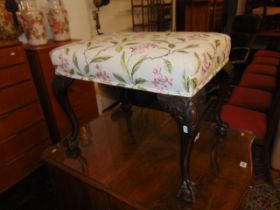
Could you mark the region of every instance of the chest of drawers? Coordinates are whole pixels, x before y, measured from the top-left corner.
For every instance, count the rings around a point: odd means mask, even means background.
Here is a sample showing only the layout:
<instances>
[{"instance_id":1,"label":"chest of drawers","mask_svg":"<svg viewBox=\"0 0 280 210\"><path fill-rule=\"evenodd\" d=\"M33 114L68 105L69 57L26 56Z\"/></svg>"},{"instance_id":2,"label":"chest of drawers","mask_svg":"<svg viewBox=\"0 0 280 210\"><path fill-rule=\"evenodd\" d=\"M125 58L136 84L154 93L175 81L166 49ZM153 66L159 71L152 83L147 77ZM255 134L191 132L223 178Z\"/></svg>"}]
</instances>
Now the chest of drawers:
<instances>
[{"instance_id":1,"label":"chest of drawers","mask_svg":"<svg viewBox=\"0 0 280 210\"><path fill-rule=\"evenodd\" d=\"M42 164L41 157L42 151L51 144L50 142L49 133L37 94L25 53L20 42L0 42L0 128L0 194L36 169Z\"/></svg>"}]
</instances>

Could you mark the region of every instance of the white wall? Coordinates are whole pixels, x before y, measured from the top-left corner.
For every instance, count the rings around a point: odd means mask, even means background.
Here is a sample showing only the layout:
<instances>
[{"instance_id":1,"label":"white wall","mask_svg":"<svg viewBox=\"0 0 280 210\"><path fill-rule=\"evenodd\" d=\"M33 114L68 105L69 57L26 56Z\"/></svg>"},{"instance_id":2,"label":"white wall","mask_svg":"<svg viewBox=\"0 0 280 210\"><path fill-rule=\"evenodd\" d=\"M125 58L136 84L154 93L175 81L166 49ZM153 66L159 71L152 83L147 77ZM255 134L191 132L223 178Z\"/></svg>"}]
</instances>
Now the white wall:
<instances>
[{"instance_id":1,"label":"white wall","mask_svg":"<svg viewBox=\"0 0 280 210\"><path fill-rule=\"evenodd\" d=\"M132 31L132 26L131 5L131 1L129 0L111 0L110 4L100 8L100 13L101 31L105 33L109 33L123 31Z\"/></svg>"},{"instance_id":2,"label":"white wall","mask_svg":"<svg viewBox=\"0 0 280 210\"><path fill-rule=\"evenodd\" d=\"M92 37L91 22L91 12L90 10L91 6L87 0L63 0L63 2L64 6L68 13L71 38L76 39L89 39Z\"/></svg>"}]
</instances>

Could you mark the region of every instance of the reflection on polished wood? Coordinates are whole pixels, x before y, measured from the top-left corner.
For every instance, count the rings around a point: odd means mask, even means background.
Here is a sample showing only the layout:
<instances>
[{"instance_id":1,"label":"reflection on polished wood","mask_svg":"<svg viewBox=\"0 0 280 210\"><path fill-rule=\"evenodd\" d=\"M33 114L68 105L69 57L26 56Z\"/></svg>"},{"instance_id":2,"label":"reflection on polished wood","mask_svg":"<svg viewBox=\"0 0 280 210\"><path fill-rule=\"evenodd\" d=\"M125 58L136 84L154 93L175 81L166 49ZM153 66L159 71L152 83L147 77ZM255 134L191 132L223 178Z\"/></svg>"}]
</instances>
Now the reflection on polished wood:
<instances>
[{"instance_id":1,"label":"reflection on polished wood","mask_svg":"<svg viewBox=\"0 0 280 210\"><path fill-rule=\"evenodd\" d=\"M123 210L127 209L186 210L191 206L177 198L176 194L180 183L179 157L180 151L180 134L175 122L167 113L143 108L133 107L133 114L131 118L123 118L112 122L110 112L80 128L80 145L81 153L78 158L70 157L61 143L44 151L43 157L49 167L55 190L63 209L118 209ZM231 210L239 207L250 185L252 172L251 145L254 138L253 134L238 130L229 130L226 137L216 136L215 124L201 123L200 137L196 142L193 148L190 167L192 179L196 182L197 199L191 209Z\"/></svg>"}]
</instances>

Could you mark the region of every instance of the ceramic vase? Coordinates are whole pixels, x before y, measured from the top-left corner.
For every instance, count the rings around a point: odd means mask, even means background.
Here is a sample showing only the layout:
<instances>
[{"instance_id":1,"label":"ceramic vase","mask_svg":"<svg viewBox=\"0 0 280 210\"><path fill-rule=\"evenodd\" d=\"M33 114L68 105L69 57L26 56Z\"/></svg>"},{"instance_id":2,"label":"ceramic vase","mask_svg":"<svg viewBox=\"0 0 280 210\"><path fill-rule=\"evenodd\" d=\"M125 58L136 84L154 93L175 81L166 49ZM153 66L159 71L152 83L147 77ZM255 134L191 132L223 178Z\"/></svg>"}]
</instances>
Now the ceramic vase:
<instances>
[{"instance_id":1,"label":"ceramic vase","mask_svg":"<svg viewBox=\"0 0 280 210\"><path fill-rule=\"evenodd\" d=\"M9 40L16 39L17 34L16 29L14 25L12 14L6 10L5 6L5 2L4 0L0 0L0 40Z\"/></svg>"},{"instance_id":2,"label":"ceramic vase","mask_svg":"<svg viewBox=\"0 0 280 210\"><path fill-rule=\"evenodd\" d=\"M27 38L29 44L34 46L47 44L48 40L46 28L44 22L44 16L42 12L37 9L36 4L34 0L22 0L18 2L19 6L19 12L17 13L17 17L23 28L25 34Z\"/></svg>"},{"instance_id":3,"label":"ceramic vase","mask_svg":"<svg viewBox=\"0 0 280 210\"><path fill-rule=\"evenodd\" d=\"M47 16L48 17L48 21L50 25L53 35L55 41L65 41L70 39L69 24L67 11L64 9L60 1L58 0L49 0L49 8Z\"/></svg>"}]
</instances>

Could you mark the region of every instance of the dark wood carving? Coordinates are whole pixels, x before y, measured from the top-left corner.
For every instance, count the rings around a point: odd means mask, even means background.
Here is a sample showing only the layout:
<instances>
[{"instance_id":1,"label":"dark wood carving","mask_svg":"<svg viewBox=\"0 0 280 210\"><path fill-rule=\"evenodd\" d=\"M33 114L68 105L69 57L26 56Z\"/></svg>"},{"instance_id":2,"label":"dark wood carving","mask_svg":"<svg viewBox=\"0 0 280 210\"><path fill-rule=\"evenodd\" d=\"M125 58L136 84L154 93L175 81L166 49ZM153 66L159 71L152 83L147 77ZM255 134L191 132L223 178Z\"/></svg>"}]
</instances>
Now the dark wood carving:
<instances>
[{"instance_id":1,"label":"dark wood carving","mask_svg":"<svg viewBox=\"0 0 280 210\"><path fill-rule=\"evenodd\" d=\"M201 90L195 97L190 98L174 96L162 95L159 94L158 97L159 102L164 110L168 111L176 121L178 125L180 132L181 142L180 157L180 161L181 179L182 179L180 188L176 196L187 202L191 202L191 203L195 201L195 183L192 182L190 175L190 171L189 166L191 153L194 142L199 136L198 130L200 119L199 113L201 113L202 106L204 97L203 98L204 94Z\"/></svg>"}]
</instances>

